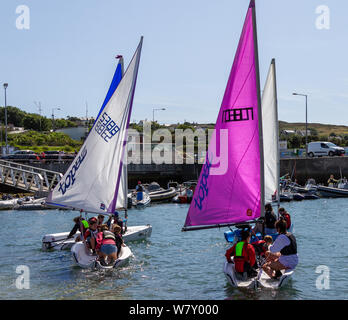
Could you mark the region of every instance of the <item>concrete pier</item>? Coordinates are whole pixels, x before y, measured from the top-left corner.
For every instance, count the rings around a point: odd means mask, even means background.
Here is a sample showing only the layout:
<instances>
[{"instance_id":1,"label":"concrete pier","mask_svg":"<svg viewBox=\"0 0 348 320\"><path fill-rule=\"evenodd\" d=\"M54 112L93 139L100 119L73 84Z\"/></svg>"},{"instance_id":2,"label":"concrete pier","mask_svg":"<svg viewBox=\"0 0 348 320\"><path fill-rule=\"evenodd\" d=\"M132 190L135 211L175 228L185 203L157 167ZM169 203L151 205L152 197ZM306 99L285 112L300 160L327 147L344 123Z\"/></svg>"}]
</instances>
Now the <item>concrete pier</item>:
<instances>
[{"instance_id":1,"label":"concrete pier","mask_svg":"<svg viewBox=\"0 0 348 320\"><path fill-rule=\"evenodd\" d=\"M303 186L308 178L314 178L319 183L326 183L330 175L333 174L337 180L342 175L348 178L348 157L323 157L319 158L301 158L281 159L280 164L280 173L283 177L287 172ZM156 180L164 188L169 180L176 181L180 183L184 181L193 180L197 180L199 176L202 165L198 164L128 164L128 174L129 188L133 188L139 179L143 183L148 183ZM41 163L33 163L31 165L46 169L63 173L68 169L70 162L64 163L51 163L47 164Z\"/></svg>"}]
</instances>

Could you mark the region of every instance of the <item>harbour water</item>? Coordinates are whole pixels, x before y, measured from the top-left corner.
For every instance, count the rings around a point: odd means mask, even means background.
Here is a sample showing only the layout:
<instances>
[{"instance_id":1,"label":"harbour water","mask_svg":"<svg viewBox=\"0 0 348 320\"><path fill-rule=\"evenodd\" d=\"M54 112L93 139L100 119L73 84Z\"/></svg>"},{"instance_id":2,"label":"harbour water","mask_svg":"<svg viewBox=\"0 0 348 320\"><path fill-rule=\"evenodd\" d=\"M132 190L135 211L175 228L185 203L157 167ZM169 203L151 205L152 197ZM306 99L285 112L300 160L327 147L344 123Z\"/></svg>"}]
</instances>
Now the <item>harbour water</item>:
<instances>
[{"instance_id":1,"label":"harbour water","mask_svg":"<svg viewBox=\"0 0 348 320\"><path fill-rule=\"evenodd\" d=\"M348 254L346 250L348 217L346 210L348 199L321 199L312 201L293 202L285 205L291 215L295 227L294 232L297 238L300 262L291 280L287 286L278 291L262 290L242 290L230 288L222 271L225 251L230 246L225 241L223 233L226 229L217 229L187 232L180 232L188 210L188 205L172 204L157 204L141 210L134 209L129 211L128 225L150 224L154 227L150 240L129 244L134 256L128 265L110 274L87 271L73 266L70 251L45 252L41 250L41 239L44 234L69 231L73 224L72 219L78 213L52 210L42 211L0 211L2 226L0 236L0 299L165 299L253 299L346 299L348 295L348 285L347 268ZM28 266L30 271L30 289L17 289L15 283L18 276L15 269L21 265ZM320 282L320 274L315 272L318 266L325 266L329 268L329 289L318 289L315 282Z\"/></svg>"}]
</instances>

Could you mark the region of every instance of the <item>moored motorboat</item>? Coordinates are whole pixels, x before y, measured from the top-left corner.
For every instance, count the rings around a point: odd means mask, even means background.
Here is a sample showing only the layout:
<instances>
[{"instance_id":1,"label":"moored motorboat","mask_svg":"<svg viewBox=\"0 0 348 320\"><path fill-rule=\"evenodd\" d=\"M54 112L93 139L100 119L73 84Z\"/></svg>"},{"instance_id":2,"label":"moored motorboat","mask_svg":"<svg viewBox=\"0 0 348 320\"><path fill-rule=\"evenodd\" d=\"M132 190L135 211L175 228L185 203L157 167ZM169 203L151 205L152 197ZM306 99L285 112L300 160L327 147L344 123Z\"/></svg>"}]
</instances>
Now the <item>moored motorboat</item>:
<instances>
[{"instance_id":1,"label":"moored motorboat","mask_svg":"<svg viewBox=\"0 0 348 320\"><path fill-rule=\"evenodd\" d=\"M317 191L320 195L322 197L327 198L331 198L348 197L348 188L339 188L322 186L318 186Z\"/></svg>"},{"instance_id":2,"label":"moored motorboat","mask_svg":"<svg viewBox=\"0 0 348 320\"><path fill-rule=\"evenodd\" d=\"M280 194L280 202L288 202L292 201L292 197L291 199L290 195L284 194Z\"/></svg>"},{"instance_id":3,"label":"moored motorboat","mask_svg":"<svg viewBox=\"0 0 348 320\"><path fill-rule=\"evenodd\" d=\"M317 191L320 195L321 196L327 198L331 198L348 197L348 182L346 178L341 178L340 180L339 178L337 185L333 186L331 182L328 187L324 186L317 186Z\"/></svg>"},{"instance_id":4,"label":"moored motorboat","mask_svg":"<svg viewBox=\"0 0 348 320\"><path fill-rule=\"evenodd\" d=\"M305 198L302 194L298 193L293 193L292 195L292 199L295 201L301 201L305 199Z\"/></svg>"},{"instance_id":5,"label":"moored motorboat","mask_svg":"<svg viewBox=\"0 0 348 320\"><path fill-rule=\"evenodd\" d=\"M154 182L153 182L148 185L144 185L146 188L148 195L150 196L151 202L168 201L175 197L177 194L176 188L172 187L165 189L161 188L158 183Z\"/></svg>"},{"instance_id":6,"label":"moored motorboat","mask_svg":"<svg viewBox=\"0 0 348 320\"><path fill-rule=\"evenodd\" d=\"M292 186L292 191L303 194L314 193L317 191L317 186L315 180L311 178L312 179L308 179L304 187L298 186Z\"/></svg>"},{"instance_id":7,"label":"moored motorboat","mask_svg":"<svg viewBox=\"0 0 348 320\"><path fill-rule=\"evenodd\" d=\"M9 210L14 208L17 204L18 199L11 199L9 200L0 200L0 210Z\"/></svg>"},{"instance_id":8,"label":"moored motorboat","mask_svg":"<svg viewBox=\"0 0 348 320\"><path fill-rule=\"evenodd\" d=\"M172 200L172 202L179 203L191 203L193 197L194 191L191 189L187 188L180 192L179 190L179 194L175 196Z\"/></svg>"},{"instance_id":9,"label":"moored motorboat","mask_svg":"<svg viewBox=\"0 0 348 320\"><path fill-rule=\"evenodd\" d=\"M38 199L31 199L26 201L24 200L18 200L16 205L15 205L13 209L16 210L41 210L46 209L44 210L50 209L54 209L54 208L46 206L45 203L45 198L42 198Z\"/></svg>"},{"instance_id":10,"label":"moored motorboat","mask_svg":"<svg viewBox=\"0 0 348 320\"><path fill-rule=\"evenodd\" d=\"M141 191L141 192L135 192L137 193L132 194L132 206L134 206L138 208L143 208L149 205L151 201L151 199L148 193L146 192ZM139 194L139 193L140 193L140 197Z\"/></svg>"},{"instance_id":11,"label":"moored motorboat","mask_svg":"<svg viewBox=\"0 0 348 320\"><path fill-rule=\"evenodd\" d=\"M305 200L315 200L320 199L320 197L314 193L310 192L306 193L304 193L302 194Z\"/></svg>"},{"instance_id":12,"label":"moored motorboat","mask_svg":"<svg viewBox=\"0 0 348 320\"><path fill-rule=\"evenodd\" d=\"M197 181L188 181L183 183L184 190L178 194L175 198L177 197L179 203L191 203L194 193L197 183Z\"/></svg>"}]
</instances>

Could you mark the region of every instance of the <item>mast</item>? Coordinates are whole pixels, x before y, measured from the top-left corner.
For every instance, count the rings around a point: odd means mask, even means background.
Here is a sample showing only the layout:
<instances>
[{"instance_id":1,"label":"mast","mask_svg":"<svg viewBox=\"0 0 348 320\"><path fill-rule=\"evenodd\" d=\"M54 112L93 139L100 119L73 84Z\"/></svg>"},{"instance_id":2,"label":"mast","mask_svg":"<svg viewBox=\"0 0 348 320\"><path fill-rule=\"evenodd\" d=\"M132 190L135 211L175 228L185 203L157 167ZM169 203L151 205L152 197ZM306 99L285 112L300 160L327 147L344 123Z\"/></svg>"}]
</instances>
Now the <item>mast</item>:
<instances>
[{"instance_id":1,"label":"mast","mask_svg":"<svg viewBox=\"0 0 348 320\"><path fill-rule=\"evenodd\" d=\"M140 42L137 49L136 53L138 53L136 57L135 68L135 75L132 80L132 90L130 100L130 104L126 126L126 128L127 132L128 132L129 125L132 109L135 90L139 66L142 47L143 40L143 36L141 36ZM116 207L117 197L120 181L123 164L121 165L119 169L118 177L115 190L115 197L111 208L112 212L114 212ZM128 134L129 133L126 133L124 143L123 141L122 155L121 159L124 159L125 149L127 142L127 138ZM121 58L121 63L123 63L123 58Z\"/></svg>"},{"instance_id":2,"label":"mast","mask_svg":"<svg viewBox=\"0 0 348 320\"><path fill-rule=\"evenodd\" d=\"M261 95L260 82L259 62L258 47L257 33L256 14L255 0L251 0L252 12L253 28L254 38L255 62L256 78L257 98L258 102L259 124L259 137L260 159L260 183L261 187L260 202L260 217L264 217L264 209L265 205L264 200L265 193L264 172L264 161L263 140L262 117Z\"/></svg>"},{"instance_id":3,"label":"mast","mask_svg":"<svg viewBox=\"0 0 348 320\"><path fill-rule=\"evenodd\" d=\"M276 172L277 176L277 201L278 211L279 211L280 205L280 166L279 145L279 130L278 111L278 107L277 90L276 69L276 63L274 58L273 58L271 63L273 66L274 86L274 95L275 105L276 125L276 142L277 168ZM278 219L279 217L279 212L278 213Z\"/></svg>"}]
</instances>

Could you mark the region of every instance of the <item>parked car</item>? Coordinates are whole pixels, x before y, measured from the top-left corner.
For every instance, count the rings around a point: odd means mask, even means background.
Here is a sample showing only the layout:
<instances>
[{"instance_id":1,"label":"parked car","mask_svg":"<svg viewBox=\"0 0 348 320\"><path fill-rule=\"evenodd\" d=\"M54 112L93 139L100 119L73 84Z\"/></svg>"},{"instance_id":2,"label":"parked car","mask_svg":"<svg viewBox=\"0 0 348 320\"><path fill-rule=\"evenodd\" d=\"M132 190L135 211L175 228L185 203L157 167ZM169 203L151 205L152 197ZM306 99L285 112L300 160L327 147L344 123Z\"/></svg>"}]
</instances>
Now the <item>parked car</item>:
<instances>
[{"instance_id":1,"label":"parked car","mask_svg":"<svg viewBox=\"0 0 348 320\"><path fill-rule=\"evenodd\" d=\"M45 160L46 161L55 160L59 160L59 151L45 151L40 154L40 158Z\"/></svg>"},{"instance_id":2,"label":"parked car","mask_svg":"<svg viewBox=\"0 0 348 320\"><path fill-rule=\"evenodd\" d=\"M336 156L334 155L340 156L345 154L345 149L334 144L330 142L310 142L308 145L308 155L309 157L320 156Z\"/></svg>"},{"instance_id":3,"label":"parked car","mask_svg":"<svg viewBox=\"0 0 348 320\"><path fill-rule=\"evenodd\" d=\"M27 162L28 161L33 162L31 161L39 160L39 158L38 154L31 150L18 150L14 152L13 153L2 157L2 159L7 160L11 160Z\"/></svg>"},{"instance_id":4,"label":"parked car","mask_svg":"<svg viewBox=\"0 0 348 320\"><path fill-rule=\"evenodd\" d=\"M70 160L74 159L74 156L64 152L65 151L56 151L52 150L50 151L46 151L40 154L40 158L46 161L63 161Z\"/></svg>"}]
</instances>

